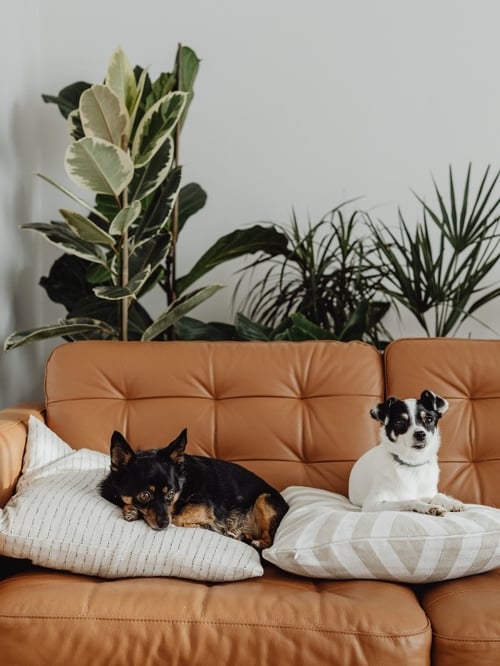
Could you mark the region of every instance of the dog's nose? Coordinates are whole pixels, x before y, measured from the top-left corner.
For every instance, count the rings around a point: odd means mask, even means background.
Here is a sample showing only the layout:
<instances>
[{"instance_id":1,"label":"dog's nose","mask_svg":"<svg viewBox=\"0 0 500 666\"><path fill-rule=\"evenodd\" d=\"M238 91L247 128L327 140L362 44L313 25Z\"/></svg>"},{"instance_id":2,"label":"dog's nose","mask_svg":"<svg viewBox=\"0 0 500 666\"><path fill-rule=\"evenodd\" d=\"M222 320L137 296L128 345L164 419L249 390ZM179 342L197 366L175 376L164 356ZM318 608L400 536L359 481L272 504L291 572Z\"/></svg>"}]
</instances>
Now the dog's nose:
<instances>
[{"instance_id":1,"label":"dog's nose","mask_svg":"<svg viewBox=\"0 0 500 666\"><path fill-rule=\"evenodd\" d=\"M169 524L169 519L167 518L160 518L158 519L157 520L157 524L159 529L163 529L167 527Z\"/></svg>"},{"instance_id":2,"label":"dog's nose","mask_svg":"<svg viewBox=\"0 0 500 666\"><path fill-rule=\"evenodd\" d=\"M426 438L426 432L424 431L417 431L414 433L414 437L416 441L420 442L424 442Z\"/></svg>"}]
</instances>

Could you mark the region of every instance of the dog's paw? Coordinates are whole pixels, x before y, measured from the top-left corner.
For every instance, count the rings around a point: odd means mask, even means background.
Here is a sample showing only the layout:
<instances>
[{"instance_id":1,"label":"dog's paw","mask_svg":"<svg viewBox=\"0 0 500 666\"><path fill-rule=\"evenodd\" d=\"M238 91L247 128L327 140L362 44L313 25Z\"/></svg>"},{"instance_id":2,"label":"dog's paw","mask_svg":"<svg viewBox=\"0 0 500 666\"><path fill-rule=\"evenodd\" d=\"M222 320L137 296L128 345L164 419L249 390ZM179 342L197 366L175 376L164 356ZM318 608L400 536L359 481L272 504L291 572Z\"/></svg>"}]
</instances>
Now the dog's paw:
<instances>
[{"instance_id":1,"label":"dog's paw","mask_svg":"<svg viewBox=\"0 0 500 666\"><path fill-rule=\"evenodd\" d=\"M442 506L447 512L461 512L467 510L464 504L458 500L452 497L443 494L439 494L432 498L431 503Z\"/></svg>"},{"instance_id":2,"label":"dog's paw","mask_svg":"<svg viewBox=\"0 0 500 666\"><path fill-rule=\"evenodd\" d=\"M272 545L272 541L265 539L254 539L249 542L251 546L260 551L270 547Z\"/></svg>"},{"instance_id":3,"label":"dog's paw","mask_svg":"<svg viewBox=\"0 0 500 666\"><path fill-rule=\"evenodd\" d=\"M139 514L138 510L134 507L130 505L127 505L123 507L123 518L128 521L134 521L138 519L139 518Z\"/></svg>"},{"instance_id":4,"label":"dog's paw","mask_svg":"<svg viewBox=\"0 0 500 666\"><path fill-rule=\"evenodd\" d=\"M446 509L446 511L451 512L461 512L466 510L466 508L464 504L457 500L452 500L445 503L446 504L443 503Z\"/></svg>"},{"instance_id":5,"label":"dog's paw","mask_svg":"<svg viewBox=\"0 0 500 666\"><path fill-rule=\"evenodd\" d=\"M447 510L444 506L436 504L429 504L426 513L430 515L437 516L443 516L447 511Z\"/></svg>"}]
</instances>

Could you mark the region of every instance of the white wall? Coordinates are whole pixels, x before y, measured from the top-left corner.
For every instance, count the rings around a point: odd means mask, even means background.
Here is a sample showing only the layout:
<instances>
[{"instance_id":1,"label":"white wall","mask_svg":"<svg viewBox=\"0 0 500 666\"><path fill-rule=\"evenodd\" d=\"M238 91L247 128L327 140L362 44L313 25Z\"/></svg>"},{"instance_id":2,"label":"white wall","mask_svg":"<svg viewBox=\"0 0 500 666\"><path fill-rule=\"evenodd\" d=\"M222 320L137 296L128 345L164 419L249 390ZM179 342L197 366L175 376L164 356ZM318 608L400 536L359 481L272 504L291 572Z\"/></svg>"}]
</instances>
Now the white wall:
<instances>
[{"instance_id":1,"label":"white wall","mask_svg":"<svg viewBox=\"0 0 500 666\"><path fill-rule=\"evenodd\" d=\"M191 46L202 60L195 97L181 143L186 182L196 180L208 191L209 202L182 233L180 249L180 273L189 268L209 243L235 228L261 220L287 221L293 206L302 219L315 219L346 198L362 196L362 206L373 209L388 223L396 222L396 207L400 204L410 220L418 214L410 189L431 196L431 172L444 186L450 162L459 176L471 160L478 174L489 162L497 169L500 152L500 87L498 83L500 5L494 0L309 0L252 0L193 0L175 1L87 0L83 4L64 0L19 0L2 8L3 93L0 102L0 339L13 330L51 322L64 314L36 283L47 272L57 252L16 225L26 221L55 219L59 207L69 202L30 175L37 170L63 181L62 155L66 145L65 125L56 108L42 103L40 93L55 93L63 86L79 79L101 81L111 52L121 44L133 64L149 65L153 76L172 67L178 41ZM41 367L51 344L36 344L0 355L0 406L41 396ZM200 318L230 320L230 287L199 309ZM217 269L206 281L234 284L237 264ZM421 332L411 324L392 323L394 335ZM490 325L498 330L496 306L484 313ZM487 336L492 332L470 326L462 333Z\"/></svg>"}]
</instances>

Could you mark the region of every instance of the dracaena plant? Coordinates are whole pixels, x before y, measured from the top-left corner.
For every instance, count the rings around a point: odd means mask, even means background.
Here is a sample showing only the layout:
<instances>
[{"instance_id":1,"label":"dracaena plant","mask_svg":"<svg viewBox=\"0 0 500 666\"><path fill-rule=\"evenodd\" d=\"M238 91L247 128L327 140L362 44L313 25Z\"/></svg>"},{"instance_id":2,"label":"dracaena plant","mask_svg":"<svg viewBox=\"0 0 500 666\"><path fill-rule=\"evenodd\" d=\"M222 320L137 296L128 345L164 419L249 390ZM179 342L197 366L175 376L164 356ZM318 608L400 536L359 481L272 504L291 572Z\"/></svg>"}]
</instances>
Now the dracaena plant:
<instances>
[{"instance_id":1,"label":"dracaena plant","mask_svg":"<svg viewBox=\"0 0 500 666\"><path fill-rule=\"evenodd\" d=\"M294 339L327 338L340 340L365 339L383 348L387 333L381 321L389 308L389 301L380 298L381 266L372 267L366 257L366 240L361 232L363 217L358 210L349 215L344 213L344 204L335 208L317 222L301 229L295 214L289 225L279 225L287 240L287 251L280 257L272 258L263 251L251 267L266 266L264 276L255 283L243 302L243 308L253 322L257 322L270 332L272 339ZM240 329L245 322L244 318L240 323ZM257 332L254 325L252 336Z\"/></svg>"},{"instance_id":2,"label":"dracaena plant","mask_svg":"<svg viewBox=\"0 0 500 666\"><path fill-rule=\"evenodd\" d=\"M11 334L4 343L4 349L12 349L32 341L61 336L68 340L87 338L148 340L169 338L175 322L217 291L222 285L214 284L195 288L194 283L220 263L280 242L274 231L258 226L227 234L209 248L186 275L177 279L175 258L179 234L187 220L204 206L207 194L194 182L181 187L182 170L177 161L179 136L193 93L193 84L200 64L196 54L189 47L179 46L173 73L163 73L153 82L145 69L131 67L123 49L117 49L111 57L103 84L78 82L63 88L57 96L43 95L44 101L56 104L67 121L70 139L65 155L65 169L71 181L95 195L91 203L45 175L37 175L66 194L80 209L63 208L57 221L24 224L23 228L36 231L65 252L54 263L48 276L39 281L51 299L65 306L68 315L57 323ZM142 297L154 287L165 292L166 308L153 318L141 303Z\"/></svg>"}]
</instances>

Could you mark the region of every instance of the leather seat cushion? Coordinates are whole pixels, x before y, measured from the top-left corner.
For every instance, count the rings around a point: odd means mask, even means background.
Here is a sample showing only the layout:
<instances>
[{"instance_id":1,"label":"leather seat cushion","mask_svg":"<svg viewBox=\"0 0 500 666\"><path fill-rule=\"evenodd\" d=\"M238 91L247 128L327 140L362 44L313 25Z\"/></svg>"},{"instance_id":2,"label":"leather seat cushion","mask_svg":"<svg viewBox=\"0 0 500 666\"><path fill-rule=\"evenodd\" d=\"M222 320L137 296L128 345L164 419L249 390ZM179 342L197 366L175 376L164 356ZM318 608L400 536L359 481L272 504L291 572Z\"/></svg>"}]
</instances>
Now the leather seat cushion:
<instances>
[{"instance_id":1,"label":"leather seat cushion","mask_svg":"<svg viewBox=\"0 0 500 666\"><path fill-rule=\"evenodd\" d=\"M430 624L409 586L376 581L316 581L283 574L267 565L264 577L236 583L211 584L177 579L147 578L112 581L44 570L33 571L2 581L2 606L0 610L0 631L2 636L3 662L15 666L37 663L37 655L43 655L43 662L52 666L82 663L107 666L146 663L150 666L166 663L165 659L180 666L196 663L219 664L310 664L329 663L367 665L400 663L403 654L406 666L427 663L431 639Z\"/></svg>"},{"instance_id":2,"label":"leather seat cushion","mask_svg":"<svg viewBox=\"0 0 500 666\"><path fill-rule=\"evenodd\" d=\"M447 582L424 588L421 597L421 603L432 624L433 630L433 639L432 648L433 662L442 666L456 666L456 664L500 664L500 568L487 573Z\"/></svg>"}]
</instances>

